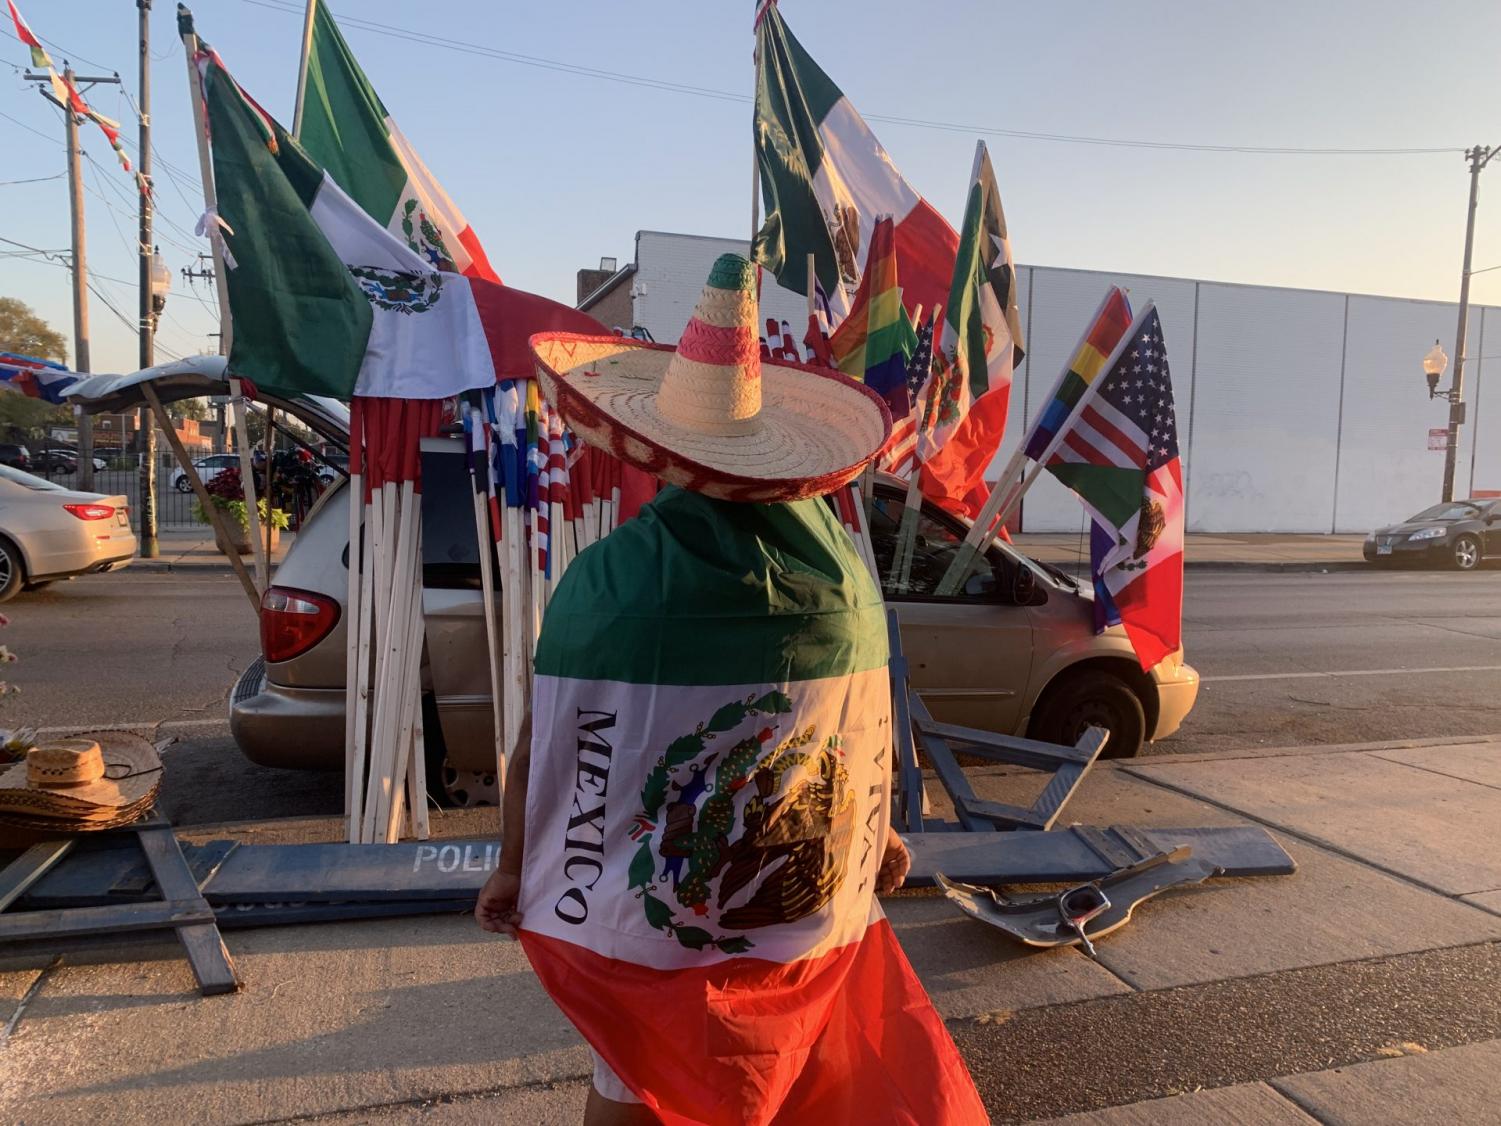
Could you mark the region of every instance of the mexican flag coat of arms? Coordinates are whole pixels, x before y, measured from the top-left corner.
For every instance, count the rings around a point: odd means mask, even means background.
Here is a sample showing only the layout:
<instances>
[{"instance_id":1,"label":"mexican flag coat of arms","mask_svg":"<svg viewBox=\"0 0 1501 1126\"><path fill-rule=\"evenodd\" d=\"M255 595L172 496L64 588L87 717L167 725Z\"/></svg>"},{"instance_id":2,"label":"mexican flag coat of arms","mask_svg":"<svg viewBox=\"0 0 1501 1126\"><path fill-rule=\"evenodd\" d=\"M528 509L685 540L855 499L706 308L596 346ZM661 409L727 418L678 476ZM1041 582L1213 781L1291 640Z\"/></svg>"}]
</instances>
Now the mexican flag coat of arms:
<instances>
[{"instance_id":1,"label":"mexican flag coat of arms","mask_svg":"<svg viewBox=\"0 0 1501 1126\"><path fill-rule=\"evenodd\" d=\"M843 529L819 499L771 505L726 502L672 487L571 565L547 610L536 654L532 751L521 896L522 942L544 986L614 1072L667 1123L872 1122L936 1124L987 1120L968 1072L885 920L873 892L887 832L892 738L885 623L880 597Z\"/></svg>"}]
</instances>

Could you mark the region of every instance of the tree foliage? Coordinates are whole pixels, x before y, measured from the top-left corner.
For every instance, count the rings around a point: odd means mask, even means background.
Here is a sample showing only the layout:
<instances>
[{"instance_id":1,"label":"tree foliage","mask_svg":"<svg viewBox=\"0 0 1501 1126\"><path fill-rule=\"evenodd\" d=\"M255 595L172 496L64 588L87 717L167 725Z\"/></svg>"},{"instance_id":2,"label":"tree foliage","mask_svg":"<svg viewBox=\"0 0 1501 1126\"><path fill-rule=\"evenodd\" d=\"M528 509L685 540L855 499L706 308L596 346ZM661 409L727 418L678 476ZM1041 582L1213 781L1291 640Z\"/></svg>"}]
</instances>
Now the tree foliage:
<instances>
[{"instance_id":1,"label":"tree foliage","mask_svg":"<svg viewBox=\"0 0 1501 1126\"><path fill-rule=\"evenodd\" d=\"M22 301L8 297L0 297L0 350L61 362L67 362L67 347L65 337L53 328Z\"/></svg>"}]
</instances>

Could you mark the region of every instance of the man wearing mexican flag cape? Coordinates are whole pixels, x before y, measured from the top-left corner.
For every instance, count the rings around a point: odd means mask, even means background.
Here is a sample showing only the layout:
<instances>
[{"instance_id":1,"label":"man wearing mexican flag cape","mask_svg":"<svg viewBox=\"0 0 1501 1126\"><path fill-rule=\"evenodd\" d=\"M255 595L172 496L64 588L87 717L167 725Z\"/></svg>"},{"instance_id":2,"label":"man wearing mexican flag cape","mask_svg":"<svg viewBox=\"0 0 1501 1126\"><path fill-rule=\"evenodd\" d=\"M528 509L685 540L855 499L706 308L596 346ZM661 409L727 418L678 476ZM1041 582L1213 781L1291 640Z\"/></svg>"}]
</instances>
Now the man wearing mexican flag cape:
<instances>
[{"instance_id":1,"label":"man wearing mexican flag cape","mask_svg":"<svg viewBox=\"0 0 1501 1126\"><path fill-rule=\"evenodd\" d=\"M639 516L578 556L553 594L536 649L531 746L514 757L506 790L503 857L475 912L485 929L518 935L542 983L592 1046L597 1063L586 1121L691 1123L983 1123L984 1111L962 1060L902 953L874 896L905 878L906 852L888 824L892 737L884 613L878 593L852 542L819 496L848 484L885 443L891 419L875 393L834 373L760 360L753 266L732 254L719 260L676 350L619 338L545 332L531 339L543 392L579 437L670 483Z\"/></svg>"}]
</instances>

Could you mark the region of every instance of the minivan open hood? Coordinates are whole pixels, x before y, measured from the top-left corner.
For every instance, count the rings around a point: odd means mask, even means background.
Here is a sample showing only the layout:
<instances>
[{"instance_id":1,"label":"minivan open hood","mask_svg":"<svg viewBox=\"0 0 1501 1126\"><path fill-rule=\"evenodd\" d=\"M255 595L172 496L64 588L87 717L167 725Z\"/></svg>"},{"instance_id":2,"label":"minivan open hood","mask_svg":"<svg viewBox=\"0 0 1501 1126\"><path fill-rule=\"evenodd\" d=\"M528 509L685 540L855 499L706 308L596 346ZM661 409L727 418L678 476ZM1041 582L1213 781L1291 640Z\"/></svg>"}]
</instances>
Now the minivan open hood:
<instances>
[{"instance_id":1,"label":"minivan open hood","mask_svg":"<svg viewBox=\"0 0 1501 1126\"><path fill-rule=\"evenodd\" d=\"M89 414L125 411L147 406L141 386L149 382L163 404L196 397L229 395L225 356L202 355L184 358L127 374L101 374L84 376L63 393L67 400ZM289 399L258 392L257 401L287 412L334 444L347 447L349 424L349 408L337 400L320 396L296 396Z\"/></svg>"}]
</instances>

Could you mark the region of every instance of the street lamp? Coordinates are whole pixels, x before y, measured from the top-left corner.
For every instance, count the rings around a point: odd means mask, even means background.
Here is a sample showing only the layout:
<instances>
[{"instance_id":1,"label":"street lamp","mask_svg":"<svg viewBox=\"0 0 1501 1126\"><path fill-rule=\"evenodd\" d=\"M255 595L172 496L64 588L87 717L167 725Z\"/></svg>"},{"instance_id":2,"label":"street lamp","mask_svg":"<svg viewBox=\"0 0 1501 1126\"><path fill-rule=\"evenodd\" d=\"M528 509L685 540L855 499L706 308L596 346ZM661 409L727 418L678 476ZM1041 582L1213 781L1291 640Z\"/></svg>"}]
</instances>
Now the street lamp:
<instances>
[{"instance_id":1,"label":"street lamp","mask_svg":"<svg viewBox=\"0 0 1501 1126\"><path fill-rule=\"evenodd\" d=\"M150 291L153 325L164 309L172 280L172 273L165 262L157 246L153 251L150 261Z\"/></svg>"},{"instance_id":2,"label":"street lamp","mask_svg":"<svg viewBox=\"0 0 1501 1126\"><path fill-rule=\"evenodd\" d=\"M1422 363L1423 370L1427 380L1430 399L1442 396L1448 399L1448 393L1437 391L1438 383L1448 364L1448 357L1442 348L1439 341L1435 340L1434 345L1424 357Z\"/></svg>"}]
</instances>

